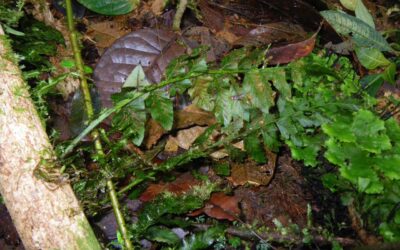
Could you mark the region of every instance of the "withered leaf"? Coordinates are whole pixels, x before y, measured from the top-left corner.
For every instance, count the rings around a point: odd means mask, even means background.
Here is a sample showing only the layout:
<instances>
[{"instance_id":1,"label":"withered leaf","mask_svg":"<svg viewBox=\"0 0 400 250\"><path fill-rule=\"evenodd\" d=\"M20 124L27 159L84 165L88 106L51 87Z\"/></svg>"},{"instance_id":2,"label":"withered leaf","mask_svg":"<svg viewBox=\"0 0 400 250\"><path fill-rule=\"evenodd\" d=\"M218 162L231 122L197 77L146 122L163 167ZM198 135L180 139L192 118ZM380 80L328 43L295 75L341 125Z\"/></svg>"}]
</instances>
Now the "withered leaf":
<instances>
[{"instance_id":1,"label":"withered leaf","mask_svg":"<svg viewBox=\"0 0 400 250\"><path fill-rule=\"evenodd\" d=\"M216 121L214 115L210 112L205 111L199 108L194 105L190 105L181 110L175 111L174 116L174 122L173 129L181 129L190 127L195 125L202 126L209 126L215 124ZM147 125L147 135L144 142L147 148L151 148L166 132L155 120L150 119Z\"/></svg>"},{"instance_id":2,"label":"withered leaf","mask_svg":"<svg viewBox=\"0 0 400 250\"><path fill-rule=\"evenodd\" d=\"M175 180L175 181L168 183L160 183L152 184L143 192L139 198L141 201L146 202L153 200L157 195L163 192L168 191L177 195L182 194L190 190L193 186L201 184L200 183L200 181L196 179L188 172L178 176Z\"/></svg>"},{"instance_id":3,"label":"withered leaf","mask_svg":"<svg viewBox=\"0 0 400 250\"><path fill-rule=\"evenodd\" d=\"M107 48L116 40L129 32L125 29L124 28L121 23L112 21L105 21L103 22L94 23L88 26L88 31L85 33L90 37L95 41L96 41L96 47L99 48Z\"/></svg>"},{"instance_id":4,"label":"withered leaf","mask_svg":"<svg viewBox=\"0 0 400 250\"><path fill-rule=\"evenodd\" d=\"M307 34L301 26L286 22L279 22L275 23L272 23L261 25L251 30L245 35L236 41L235 41L234 45L251 46L257 46L270 44L285 43L292 43L301 41L306 38Z\"/></svg>"},{"instance_id":5,"label":"withered leaf","mask_svg":"<svg viewBox=\"0 0 400 250\"><path fill-rule=\"evenodd\" d=\"M275 171L277 155L272 152L266 149L266 155L269 163L262 165L258 165L254 162L250 161L243 164L238 164L236 163L232 164L231 171L231 176L227 178L232 182L234 186L238 186L242 185L249 184L257 186L264 185L268 185L273 177Z\"/></svg>"},{"instance_id":6,"label":"withered leaf","mask_svg":"<svg viewBox=\"0 0 400 250\"><path fill-rule=\"evenodd\" d=\"M95 69L93 78L99 93L100 99L103 107L111 107L112 103L110 98L112 94L120 92L121 88L127 77L136 66L141 64L149 81L153 83L157 83L161 80L164 71L170 61L178 56L183 54L186 49L182 46L175 42L177 37L173 32L168 31L151 29L143 29L128 34L123 37L118 39L104 54L99 61Z\"/></svg>"},{"instance_id":7,"label":"withered leaf","mask_svg":"<svg viewBox=\"0 0 400 250\"><path fill-rule=\"evenodd\" d=\"M284 46L272 48L268 51L266 56L269 58L268 62L272 65L288 63L295 60L306 56L311 53L314 48L316 39L317 32L312 35L311 37L306 40L297 43L289 44Z\"/></svg>"},{"instance_id":8,"label":"withered leaf","mask_svg":"<svg viewBox=\"0 0 400 250\"><path fill-rule=\"evenodd\" d=\"M238 205L240 200L236 197L227 195L222 192L213 193L210 199L203 208L197 210L189 214L189 216L197 216L204 213L213 218L220 219L226 219L230 221L235 221L241 213L240 209Z\"/></svg>"}]
</instances>

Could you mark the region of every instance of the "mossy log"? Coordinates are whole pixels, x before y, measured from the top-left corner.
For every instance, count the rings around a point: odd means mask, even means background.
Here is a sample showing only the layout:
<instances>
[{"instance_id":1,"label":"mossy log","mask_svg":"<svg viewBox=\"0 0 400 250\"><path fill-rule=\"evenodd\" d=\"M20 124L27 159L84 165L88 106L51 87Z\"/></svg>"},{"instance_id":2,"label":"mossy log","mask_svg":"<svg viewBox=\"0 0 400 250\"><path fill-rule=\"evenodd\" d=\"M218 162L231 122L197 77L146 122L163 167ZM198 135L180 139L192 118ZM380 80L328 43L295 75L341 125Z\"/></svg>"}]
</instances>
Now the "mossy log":
<instances>
[{"instance_id":1,"label":"mossy log","mask_svg":"<svg viewBox=\"0 0 400 250\"><path fill-rule=\"evenodd\" d=\"M26 83L22 80L20 71L13 58L13 54L0 25L0 191L23 243L26 249L83 249L98 250L100 246L68 182L56 182L61 179L53 158L53 150L27 90ZM39 178L37 173L45 173L53 182L49 183L46 177Z\"/></svg>"}]
</instances>

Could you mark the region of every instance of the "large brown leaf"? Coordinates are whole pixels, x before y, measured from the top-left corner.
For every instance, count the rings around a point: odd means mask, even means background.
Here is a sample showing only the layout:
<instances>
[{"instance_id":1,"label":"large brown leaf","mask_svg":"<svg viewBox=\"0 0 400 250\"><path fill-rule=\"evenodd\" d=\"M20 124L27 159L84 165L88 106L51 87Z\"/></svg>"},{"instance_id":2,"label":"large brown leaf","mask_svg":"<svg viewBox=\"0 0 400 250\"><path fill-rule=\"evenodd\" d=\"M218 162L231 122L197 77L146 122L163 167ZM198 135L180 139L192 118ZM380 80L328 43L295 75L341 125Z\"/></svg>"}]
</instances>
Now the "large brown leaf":
<instances>
[{"instance_id":1,"label":"large brown leaf","mask_svg":"<svg viewBox=\"0 0 400 250\"><path fill-rule=\"evenodd\" d=\"M284 64L306 56L312 52L314 48L316 39L317 32L309 38L303 41L286 45L284 46L276 47L272 48L268 51L266 56L269 58L268 63L273 65L280 64Z\"/></svg>"},{"instance_id":2,"label":"large brown leaf","mask_svg":"<svg viewBox=\"0 0 400 250\"><path fill-rule=\"evenodd\" d=\"M191 216L197 216L204 213L213 218L220 219L226 219L230 221L236 221L240 214L239 201L241 200L235 196L229 196L221 192L216 192L218 193L213 193L210 199L203 208L197 210L189 214Z\"/></svg>"},{"instance_id":3,"label":"large brown leaf","mask_svg":"<svg viewBox=\"0 0 400 250\"><path fill-rule=\"evenodd\" d=\"M269 163L260 166L253 162L247 162L243 164L237 164L239 163L232 164L231 176L227 178L235 186L239 186L248 184L256 186L264 185L268 185L272 179L274 175L276 164L277 155L270 151L266 149L266 155Z\"/></svg>"},{"instance_id":4,"label":"large brown leaf","mask_svg":"<svg viewBox=\"0 0 400 250\"><path fill-rule=\"evenodd\" d=\"M200 184L200 181L196 179L188 172L177 177L173 182L167 183L157 183L149 185L149 186L141 195L139 199L144 202L152 201L155 197L163 192L167 191L173 193L177 195L180 195L190 190L192 187Z\"/></svg>"},{"instance_id":5,"label":"large brown leaf","mask_svg":"<svg viewBox=\"0 0 400 250\"><path fill-rule=\"evenodd\" d=\"M112 105L110 97L115 93L120 92L121 88L127 77L136 66L141 64L145 71L147 77L150 82L157 83L162 79L163 73L168 64L171 60L184 53L185 48L176 42L177 36L172 32L161 30L147 29L143 29L131 33L117 40L104 54L99 61L94 71L94 80L99 93L100 99L103 107L109 107Z\"/></svg>"}]
</instances>

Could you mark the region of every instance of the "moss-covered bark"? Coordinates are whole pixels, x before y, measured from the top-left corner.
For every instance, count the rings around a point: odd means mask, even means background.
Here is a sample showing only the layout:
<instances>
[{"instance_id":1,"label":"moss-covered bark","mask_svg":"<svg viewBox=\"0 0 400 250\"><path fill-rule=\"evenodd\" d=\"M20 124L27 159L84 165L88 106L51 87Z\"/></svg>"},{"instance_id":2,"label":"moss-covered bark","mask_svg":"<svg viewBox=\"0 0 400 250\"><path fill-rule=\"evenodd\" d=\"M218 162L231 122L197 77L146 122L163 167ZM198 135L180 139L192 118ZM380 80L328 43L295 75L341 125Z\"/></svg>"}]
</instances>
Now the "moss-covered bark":
<instances>
[{"instance_id":1,"label":"moss-covered bark","mask_svg":"<svg viewBox=\"0 0 400 250\"><path fill-rule=\"evenodd\" d=\"M25 84L21 78L21 73L13 60L13 56L0 26L0 192L9 211L26 249L86 249L95 250L101 248L69 184L62 182L49 183L41 178L37 178L37 172L51 172L52 181L57 179L58 171L52 159L53 152L46 133L43 128L33 105Z\"/></svg>"}]
</instances>

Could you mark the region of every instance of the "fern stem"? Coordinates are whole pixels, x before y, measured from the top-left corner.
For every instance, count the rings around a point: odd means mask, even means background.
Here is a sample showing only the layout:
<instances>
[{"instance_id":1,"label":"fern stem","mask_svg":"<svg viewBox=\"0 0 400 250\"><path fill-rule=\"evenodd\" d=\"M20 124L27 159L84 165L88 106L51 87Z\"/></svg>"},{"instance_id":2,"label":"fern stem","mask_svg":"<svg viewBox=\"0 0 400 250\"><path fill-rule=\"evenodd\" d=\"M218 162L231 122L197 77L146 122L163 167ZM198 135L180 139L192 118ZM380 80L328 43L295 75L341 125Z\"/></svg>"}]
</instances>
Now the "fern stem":
<instances>
[{"instance_id":1,"label":"fern stem","mask_svg":"<svg viewBox=\"0 0 400 250\"><path fill-rule=\"evenodd\" d=\"M79 74L80 80L80 85L83 95L84 99L85 109L87 113L88 120L91 121L94 117L94 110L90 93L89 85L88 84L84 69L84 64L82 58L78 40L78 35L75 29L74 19L73 14L71 0L66 0L67 23L70 35L70 39L71 45L73 51L75 63ZM128 233L123 216L120 209L120 205L117 196L112 180L108 178L107 182L107 186L109 190L109 194L116 219L123 238L126 249L129 250L134 249L129 237ZM96 129L92 129L91 134L94 140L94 145L97 155L101 156L105 156L103 149L100 139L99 135L99 131Z\"/></svg>"},{"instance_id":2,"label":"fern stem","mask_svg":"<svg viewBox=\"0 0 400 250\"><path fill-rule=\"evenodd\" d=\"M177 7L176 13L174 17L173 24L173 30L178 31L180 30L181 21L184 13L186 9L188 4L188 0L179 0L179 3Z\"/></svg>"},{"instance_id":3,"label":"fern stem","mask_svg":"<svg viewBox=\"0 0 400 250\"><path fill-rule=\"evenodd\" d=\"M130 103L136 100L146 94L165 87L172 84L188 79L190 79L208 74L215 75L231 74L244 73L248 72L248 69L230 70L225 70L211 70L204 72L199 72L185 73L181 76L169 79L163 81L158 84L152 85L140 92L130 98L122 100L115 104L113 108L106 109L96 118L92 120L80 134L75 138L74 138L61 155L61 159L67 156L83 138L93 131L98 125L106 119L112 114L120 110Z\"/></svg>"}]
</instances>

